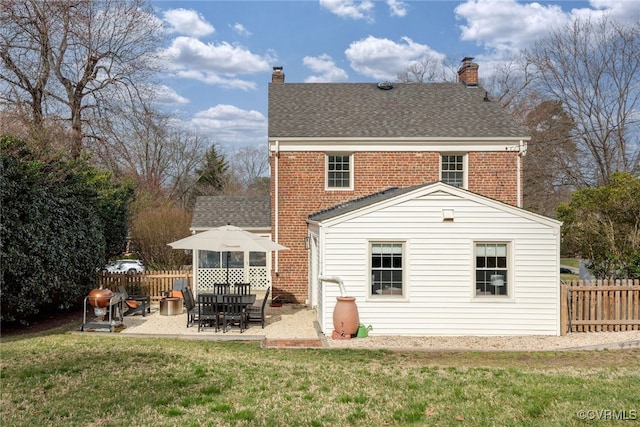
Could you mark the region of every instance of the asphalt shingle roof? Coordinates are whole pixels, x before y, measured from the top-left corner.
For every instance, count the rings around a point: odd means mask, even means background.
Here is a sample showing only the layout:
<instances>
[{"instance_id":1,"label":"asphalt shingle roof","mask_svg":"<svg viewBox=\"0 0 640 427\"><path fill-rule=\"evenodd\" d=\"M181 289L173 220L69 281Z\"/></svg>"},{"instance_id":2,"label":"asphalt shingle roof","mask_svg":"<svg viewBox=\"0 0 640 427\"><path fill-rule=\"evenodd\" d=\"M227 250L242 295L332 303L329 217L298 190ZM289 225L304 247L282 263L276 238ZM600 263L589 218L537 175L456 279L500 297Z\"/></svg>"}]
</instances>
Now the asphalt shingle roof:
<instances>
[{"instance_id":1,"label":"asphalt shingle roof","mask_svg":"<svg viewBox=\"0 0 640 427\"><path fill-rule=\"evenodd\" d=\"M269 127L268 134L270 138L300 137L321 138L341 137L400 138L420 137L433 138L443 137L478 138L506 137L513 138L527 137L527 132L517 124L511 115L496 102L485 100L486 91L480 87L468 87L461 83L394 83L391 90L379 89L377 83L270 83L269 88Z\"/></svg>"},{"instance_id":2,"label":"asphalt shingle roof","mask_svg":"<svg viewBox=\"0 0 640 427\"><path fill-rule=\"evenodd\" d=\"M195 229L213 228L223 226L229 224L246 229L267 229L271 227L271 208L269 196L222 196L201 196L197 198L194 210L191 227Z\"/></svg>"},{"instance_id":3,"label":"asphalt shingle roof","mask_svg":"<svg viewBox=\"0 0 640 427\"><path fill-rule=\"evenodd\" d=\"M398 187L391 187L381 191L359 198L345 202L309 215L307 219L314 221L321 221L355 211L382 201L390 199L414 190L432 184L422 184L414 186L400 188Z\"/></svg>"}]
</instances>

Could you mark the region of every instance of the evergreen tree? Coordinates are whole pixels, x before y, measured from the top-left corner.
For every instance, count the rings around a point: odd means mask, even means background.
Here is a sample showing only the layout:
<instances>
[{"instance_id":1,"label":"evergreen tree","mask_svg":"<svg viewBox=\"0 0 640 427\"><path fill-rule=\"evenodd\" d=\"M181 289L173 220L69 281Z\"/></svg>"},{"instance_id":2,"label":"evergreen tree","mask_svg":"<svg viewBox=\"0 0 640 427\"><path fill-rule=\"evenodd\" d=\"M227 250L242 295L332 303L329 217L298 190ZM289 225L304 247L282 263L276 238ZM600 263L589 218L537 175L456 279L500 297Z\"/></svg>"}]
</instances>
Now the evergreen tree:
<instances>
[{"instance_id":1,"label":"evergreen tree","mask_svg":"<svg viewBox=\"0 0 640 427\"><path fill-rule=\"evenodd\" d=\"M222 191L227 181L229 165L223 155L219 154L216 150L215 145L212 145L210 149L207 152L201 169L195 169L198 177L196 182L197 188L197 193L201 194L209 194Z\"/></svg>"}]
</instances>

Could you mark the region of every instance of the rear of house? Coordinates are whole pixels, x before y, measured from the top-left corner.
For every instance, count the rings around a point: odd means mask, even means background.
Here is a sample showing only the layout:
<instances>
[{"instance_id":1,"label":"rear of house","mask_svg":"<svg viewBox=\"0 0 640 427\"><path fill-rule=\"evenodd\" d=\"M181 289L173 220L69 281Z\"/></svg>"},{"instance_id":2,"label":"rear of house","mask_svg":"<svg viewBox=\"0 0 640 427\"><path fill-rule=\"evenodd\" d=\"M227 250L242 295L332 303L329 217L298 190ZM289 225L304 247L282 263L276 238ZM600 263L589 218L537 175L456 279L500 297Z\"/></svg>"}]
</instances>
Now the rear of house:
<instances>
[{"instance_id":1,"label":"rear of house","mask_svg":"<svg viewBox=\"0 0 640 427\"><path fill-rule=\"evenodd\" d=\"M306 219L310 214L353 199L366 196L390 187L405 187L440 181L516 206L521 204L522 169L521 163L529 136L498 103L491 101L484 90L478 86L477 69L471 58L465 58L460 71L460 83L399 83L387 84L365 83L285 83L282 67L275 67L269 90L269 141L271 180L271 227L273 239L291 249L275 255L273 280L274 294L296 302L304 302L309 299L310 283Z\"/></svg>"},{"instance_id":2,"label":"rear of house","mask_svg":"<svg viewBox=\"0 0 640 427\"><path fill-rule=\"evenodd\" d=\"M332 333L332 313L339 290L334 285L318 283L318 275L338 276L343 280L350 295L356 297L362 323L373 325L374 334L409 335L559 335L559 222L522 210L522 160L530 138L522 127L478 85L478 65L465 57L459 72L459 83L404 84L400 83L285 83L282 67L275 67L269 91L269 143L271 174L271 238L291 249L274 255L272 279L274 295L292 302L307 302L317 310L323 332Z\"/></svg>"}]
</instances>

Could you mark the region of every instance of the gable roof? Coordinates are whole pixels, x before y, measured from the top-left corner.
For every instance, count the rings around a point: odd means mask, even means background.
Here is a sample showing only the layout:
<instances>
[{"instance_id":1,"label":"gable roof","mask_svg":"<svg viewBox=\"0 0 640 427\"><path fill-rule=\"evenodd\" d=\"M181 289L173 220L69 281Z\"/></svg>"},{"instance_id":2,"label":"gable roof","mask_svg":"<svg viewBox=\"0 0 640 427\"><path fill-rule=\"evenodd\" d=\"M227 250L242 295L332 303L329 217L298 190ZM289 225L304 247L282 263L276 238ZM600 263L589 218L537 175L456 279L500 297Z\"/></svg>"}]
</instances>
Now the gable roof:
<instances>
[{"instance_id":1,"label":"gable roof","mask_svg":"<svg viewBox=\"0 0 640 427\"><path fill-rule=\"evenodd\" d=\"M479 87L468 87L461 83L394 83L389 90L380 89L376 83L270 83L269 88L269 138L299 137L304 138L330 138L334 137L355 138L417 138L502 138L529 139L526 130L518 125L510 114L496 102L485 100L486 91Z\"/></svg>"},{"instance_id":2,"label":"gable roof","mask_svg":"<svg viewBox=\"0 0 640 427\"><path fill-rule=\"evenodd\" d=\"M420 185L402 188L396 187L391 187L381 191L359 198L345 202L309 215L307 219L318 222L338 216L364 208L382 201L387 200L414 190L420 187L424 187L424 183Z\"/></svg>"},{"instance_id":3,"label":"gable roof","mask_svg":"<svg viewBox=\"0 0 640 427\"><path fill-rule=\"evenodd\" d=\"M358 211L376 210L390 203L394 203L398 200L419 197L423 195L443 192L469 200L523 217L539 223L544 223L550 226L559 228L562 223L554 219L517 207L441 182L435 182L402 188L394 187L360 198L345 202L309 215L306 222L327 223L341 222L341 218L349 214L359 216Z\"/></svg>"},{"instance_id":4,"label":"gable roof","mask_svg":"<svg viewBox=\"0 0 640 427\"><path fill-rule=\"evenodd\" d=\"M248 230L253 230L270 229L271 225L271 209L270 196L236 196L223 195L219 196L199 196L196 200L191 226L191 230L205 230L230 224Z\"/></svg>"}]
</instances>

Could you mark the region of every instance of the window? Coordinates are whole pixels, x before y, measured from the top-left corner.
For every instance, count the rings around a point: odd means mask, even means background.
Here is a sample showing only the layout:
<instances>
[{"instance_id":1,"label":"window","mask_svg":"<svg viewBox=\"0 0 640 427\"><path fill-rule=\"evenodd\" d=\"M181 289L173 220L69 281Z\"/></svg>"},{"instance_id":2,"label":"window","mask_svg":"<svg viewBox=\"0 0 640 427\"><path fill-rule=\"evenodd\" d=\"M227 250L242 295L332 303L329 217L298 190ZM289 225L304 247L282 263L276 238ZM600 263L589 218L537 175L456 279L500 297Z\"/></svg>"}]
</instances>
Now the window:
<instances>
[{"instance_id":1,"label":"window","mask_svg":"<svg viewBox=\"0 0 640 427\"><path fill-rule=\"evenodd\" d=\"M390 295L403 296L403 243L388 243L371 243L371 295Z\"/></svg>"},{"instance_id":2,"label":"window","mask_svg":"<svg viewBox=\"0 0 640 427\"><path fill-rule=\"evenodd\" d=\"M201 250L199 253L199 268L226 268L228 259L229 268L244 268L244 252L228 252L206 251Z\"/></svg>"},{"instance_id":3,"label":"window","mask_svg":"<svg viewBox=\"0 0 640 427\"><path fill-rule=\"evenodd\" d=\"M198 264L199 268L220 268L221 266L220 252L209 251L199 250L199 262Z\"/></svg>"},{"instance_id":4,"label":"window","mask_svg":"<svg viewBox=\"0 0 640 427\"><path fill-rule=\"evenodd\" d=\"M465 156L460 154L443 154L441 157L441 181L448 184L461 188L465 186L464 179L464 160Z\"/></svg>"},{"instance_id":5,"label":"window","mask_svg":"<svg viewBox=\"0 0 640 427\"><path fill-rule=\"evenodd\" d=\"M255 267L265 267L266 265L266 253L264 252L250 252L249 263L250 266Z\"/></svg>"},{"instance_id":6,"label":"window","mask_svg":"<svg viewBox=\"0 0 640 427\"><path fill-rule=\"evenodd\" d=\"M475 248L476 267L475 276L475 292L476 296L487 295L497 295L508 296L508 264L507 260L508 246L506 243L476 243Z\"/></svg>"},{"instance_id":7,"label":"window","mask_svg":"<svg viewBox=\"0 0 640 427\"><path fill-rule=\"evenodd\" d=\"M351 188L351 174L352 170L351 163L351 155L341 154L331 154L326 156L327 176L326 180L327 188L338 189L347 189Z\"/></svg>"}]
</instances>

